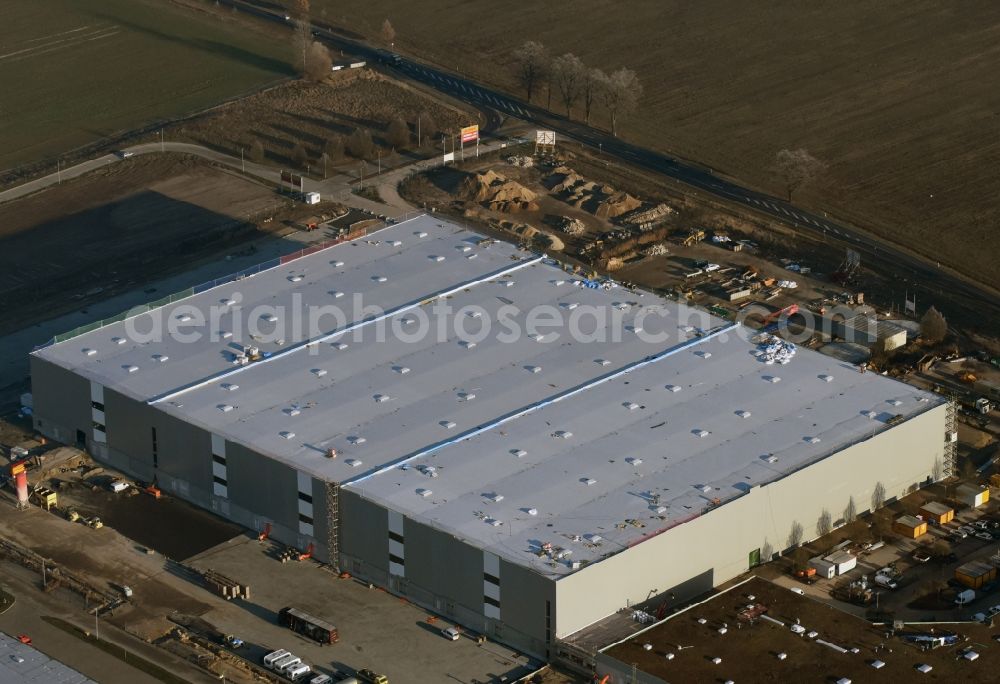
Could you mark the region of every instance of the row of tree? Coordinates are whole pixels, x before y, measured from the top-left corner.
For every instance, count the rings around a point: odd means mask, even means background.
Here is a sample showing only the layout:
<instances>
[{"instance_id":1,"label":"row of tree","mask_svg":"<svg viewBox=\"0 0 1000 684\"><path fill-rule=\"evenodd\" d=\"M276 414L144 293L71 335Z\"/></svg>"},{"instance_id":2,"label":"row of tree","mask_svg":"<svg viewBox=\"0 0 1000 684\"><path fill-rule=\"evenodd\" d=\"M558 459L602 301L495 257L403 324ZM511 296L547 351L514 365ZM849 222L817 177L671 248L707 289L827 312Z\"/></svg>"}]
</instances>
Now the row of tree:
<instances>
[{"instance_id":1,"label":"row of tree","mask_svg":"<svg viewBox=\"0 0 1000 684\"><path fill-rule=\"evenodd\" d=\"M547 92L547 107L551 109L551 101L554 92L565 108L567 117L571 118L574 107L582 103L585 124L589 124L596 105L601 104L610 118L612 135L616 135L619 119L636 110L644 88L633 70L624 67L607 74L600 69L589 67L576 55L569 53L553 57L541 42L527 41L514 52L518 81L525 91L527 101L531 102L537 91L544 85Z\"/></svg>"}]
</instances>

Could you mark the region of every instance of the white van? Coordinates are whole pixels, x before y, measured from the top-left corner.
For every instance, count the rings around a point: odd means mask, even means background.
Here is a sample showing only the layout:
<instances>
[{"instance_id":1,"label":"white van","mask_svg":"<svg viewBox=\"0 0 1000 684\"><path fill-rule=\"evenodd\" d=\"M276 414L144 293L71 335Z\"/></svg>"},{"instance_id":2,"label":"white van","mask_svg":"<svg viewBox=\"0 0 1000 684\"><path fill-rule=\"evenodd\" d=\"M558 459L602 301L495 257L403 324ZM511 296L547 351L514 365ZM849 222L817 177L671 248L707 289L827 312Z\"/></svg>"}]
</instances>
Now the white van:
<instances>
[{"instance_id":1,"label":"white van","mask_svg":"<svg viewBox=\"0 0 1000 684\"><path fill-rule=\"evenodd\" d=\"M302 662L301 658L293 655L290 659L276 667L274 671L287 676L290 671L300 665Z\"/></svg>"},{"instance_id":2,"label":"white van","mask_svg":"<svg viewBox=\"0 0 1000 684\"><path fill-rule=\"evenodd\" d=\"M333 682L332 678L328 675L324 674L320 674L309 680L309 684L330 684Z\"/></svg>"},{"instance_id":3,"label":"white van","mask_svg":"<svg viewBox=\"0 0 1000 684\"><path fill-rule=\"evenodd\" d=\"M276 661L291 654L289 651L282 649L271 652L263 657L263 664L270 669Z\"/></svg>"},{"instance_id":4,"label":"white van","mask_svg":"<svg viewBox=\"0 0 1000 684\"><path fill-rule=\"evenodd\" d=\"M311 666L302 663L301 663L285 670L285 676L291 680L296 681L307 675L311 672Z\"/></svg>"},{"instance_id":5,"label":"white van","mask_svg":"<svg viewBox=\"0 0 1000 684\"><path fill-rule=\"evenodd\" d=\"M286 665L299 663L302 660L293 654L289 653L284 656L272 662L270 666L271 669L277 672L281 672Z\"/></svg>"}]
</instances>

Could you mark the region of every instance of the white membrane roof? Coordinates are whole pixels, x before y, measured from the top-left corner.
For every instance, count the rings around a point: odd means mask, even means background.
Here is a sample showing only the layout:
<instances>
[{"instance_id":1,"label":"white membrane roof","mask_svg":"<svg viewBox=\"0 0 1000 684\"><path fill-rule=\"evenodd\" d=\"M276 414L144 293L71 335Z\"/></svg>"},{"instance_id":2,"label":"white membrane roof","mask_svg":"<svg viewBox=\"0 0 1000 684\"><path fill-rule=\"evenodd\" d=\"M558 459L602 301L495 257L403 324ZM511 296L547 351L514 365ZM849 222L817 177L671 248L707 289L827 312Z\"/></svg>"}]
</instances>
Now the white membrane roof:
<instances>
[{"instance_id":1,"label":"white membrane roof","mask_svg":"<svg viewBox=\"0 0 1000 684\"><path fill-rule=\"evenodd\" d=\"M161 310L162 321L213 316L209 308L220 305L222 313L198 341L136 342L121 323L34 352L91 379L320 478L340 482L365 497L554 577L574 571L573 561L592 562L765 482L770 482L885 428L892 416L910 417L941 401L935 396L807 350L800 350L785 364L766 365L750 331L684 305L618 287L592 289L548 260L505 243L492 242L436 217L424 216L189 298ZM239 368L231 363L240 335L219 339L218 331L246 330L266 315L257 305L274 305L278 326L303 311L303 335L289 327L281 342L254 342L271 357ZM345 309L346 317L327 316L310 332L307 307L333 304ZM545 541L573 552L557 561L537 551ZM134 327L149 330L146 315ZM543 325L555 316L565 325Z\"/></svg>"}]
</instances>

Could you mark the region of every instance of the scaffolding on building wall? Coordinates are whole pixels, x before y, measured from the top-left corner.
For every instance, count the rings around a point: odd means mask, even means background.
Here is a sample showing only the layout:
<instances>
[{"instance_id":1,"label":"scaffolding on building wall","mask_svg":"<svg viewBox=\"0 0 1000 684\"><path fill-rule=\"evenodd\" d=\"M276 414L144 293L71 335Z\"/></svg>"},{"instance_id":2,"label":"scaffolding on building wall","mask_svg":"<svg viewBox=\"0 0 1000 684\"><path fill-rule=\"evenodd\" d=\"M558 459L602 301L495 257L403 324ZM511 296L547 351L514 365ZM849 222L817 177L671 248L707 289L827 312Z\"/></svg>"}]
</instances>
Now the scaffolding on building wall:
<instances>
[{"instance_id":1,"label":"scaffolding on building wall","mask_svg":"<svg viewBox=\"0 0 1000 684\"><path fill-rule=\"evenodd\" d=\"M957 441L954 437L956 434L957 404L954 397L947 402L946 417L946 429L944 455L942 473L942 477L946 478L954 476L957 471Z\"/></svg>"},{"instance_id":2,"label":"scaffolding on building wall","mask_svg":"<svg viewBox=\"0 0 1000 684\"><path fill-rule=\"evenodd\" d=\"M340 572L339 540L339 506L340 482L326 482L326 499L328 515L327 526L327 544L329 555L329 561L330 565Z\"/></svg>"}]
</instances>

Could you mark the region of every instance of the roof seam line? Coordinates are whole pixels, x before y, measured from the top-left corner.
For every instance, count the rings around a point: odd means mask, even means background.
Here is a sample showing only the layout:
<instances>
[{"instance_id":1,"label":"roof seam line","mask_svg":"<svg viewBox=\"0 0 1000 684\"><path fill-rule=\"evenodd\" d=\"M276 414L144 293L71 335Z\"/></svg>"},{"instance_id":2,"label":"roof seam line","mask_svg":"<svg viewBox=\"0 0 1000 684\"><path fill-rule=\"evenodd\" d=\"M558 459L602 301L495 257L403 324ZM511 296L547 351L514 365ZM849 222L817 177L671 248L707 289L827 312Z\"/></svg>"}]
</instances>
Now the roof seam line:
<instances>
[{"instance_id":1,"label":"roof seam line","mask_svg":"<svg viewBox=\"0 0 1000 684\"><path fill-rule=\"evenodd\" d=\"M331 339L417 308L430 301L438 300L460 291L517 271L524 268L538 263L544 259L544 254L511 266L482 276L442 291L423 296L418 299L377 316L357 322L314 339L303 341L259 361L222 372L196 382L149 399L146 404L153 405L175 398L193 390L199 389L213 382L231 377L242 372L273 361L285 358L312 345L319 344Z\"/></svg>"},{"instance_id":2,"label":"roof seam line","mask_svg":"<svg viewBox=\"0 0 1000 684\"><path fill-rule=\"evenodd\" d=\"M484 425L391 462L374 471L343 482L343 485L357 484L408 462L428 455L446 447L459 443L541 409L569 398L641 368L658 362L679 352L696 347L702 343L740 327L740 323L734 323L699 337L679 344L655 355L630 364L583 384L532 404Z\"/></svg>"}]
</instances>

